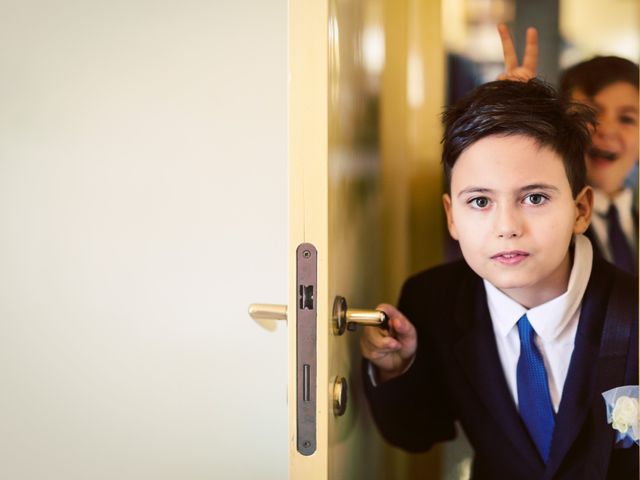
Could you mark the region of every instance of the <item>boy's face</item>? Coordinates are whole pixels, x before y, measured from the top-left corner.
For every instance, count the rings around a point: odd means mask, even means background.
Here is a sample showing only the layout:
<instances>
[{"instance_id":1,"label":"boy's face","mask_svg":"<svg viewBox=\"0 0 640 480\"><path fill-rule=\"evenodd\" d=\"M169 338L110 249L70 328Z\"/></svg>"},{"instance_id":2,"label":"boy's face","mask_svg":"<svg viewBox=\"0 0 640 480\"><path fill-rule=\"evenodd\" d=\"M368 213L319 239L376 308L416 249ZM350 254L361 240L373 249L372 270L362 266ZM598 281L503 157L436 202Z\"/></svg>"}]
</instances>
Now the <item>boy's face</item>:
<instances>
[{"instance_id":1,"label":"boy's face","mask_svg":"<svg viewBox=\"0 0 640 480\"><path fill-rule=\"evenodd\" d=\"M617 82L604 87L590 100L579 90L572 92L572 100L586 103L596 108L598 124L592 136L593 145L586 158L587 166L587 173L590 184L610 195L614 194L623 188L625 179L634 165L638 158L639 132L639 120L638 105L639 97L638 88L626 82Z\"/></svg>"},{"instance_id":2,"label":"boy's face","mask_svg":"<svg viewBox=\"0 0 640 480\"><path fill-rule=\"evenodd\" d=\"M524 306L530 308L552 299L566 291L571 264L568 252L572 235L584 232L589 225L593 193L587 186L574 200L562 160L550 147L541 147L532 139L523 135L501 136L494 135L482 139L471 145L460 155L451 172L451 194L445 194L443 198L450 234L459 241L465 260L475 272Z\"/></svg>"}]
</instances>

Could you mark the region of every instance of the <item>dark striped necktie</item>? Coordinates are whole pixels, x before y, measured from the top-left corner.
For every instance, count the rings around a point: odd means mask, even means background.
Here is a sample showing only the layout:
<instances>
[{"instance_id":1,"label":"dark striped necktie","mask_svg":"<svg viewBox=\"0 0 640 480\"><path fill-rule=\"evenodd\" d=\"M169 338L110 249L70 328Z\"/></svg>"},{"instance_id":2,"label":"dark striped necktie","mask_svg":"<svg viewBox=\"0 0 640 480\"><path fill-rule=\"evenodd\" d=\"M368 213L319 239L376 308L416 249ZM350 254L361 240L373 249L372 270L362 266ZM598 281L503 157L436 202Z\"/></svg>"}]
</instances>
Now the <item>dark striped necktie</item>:
<instances>
[{"instance_id":1,"label":"dark striped necktie","mask_svg":"<svg viewBox=\"0 0 640 480\"><path fill-rule=\"evenodd\" d=\"M617 267L633 274L636 270L636 262L634 253L622 229L618 211L615 205L612 202L606 215L610 250L613 262Z\"/></svg>"}]
</instances>

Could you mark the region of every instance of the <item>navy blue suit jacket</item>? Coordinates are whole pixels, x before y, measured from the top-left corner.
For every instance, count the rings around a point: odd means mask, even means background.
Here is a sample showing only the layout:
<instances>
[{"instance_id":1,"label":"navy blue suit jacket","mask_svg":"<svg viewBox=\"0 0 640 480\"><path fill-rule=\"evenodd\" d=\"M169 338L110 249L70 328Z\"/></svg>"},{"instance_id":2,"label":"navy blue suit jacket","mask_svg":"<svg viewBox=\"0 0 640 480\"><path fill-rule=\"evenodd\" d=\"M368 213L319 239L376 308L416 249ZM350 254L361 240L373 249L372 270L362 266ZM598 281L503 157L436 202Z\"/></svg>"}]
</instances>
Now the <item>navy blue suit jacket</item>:
<instances>
[{"instance_id":1,"label":"navy blue suit jacket","mask_svg":"<svg viewBox=\"0 0 640 480\"><path fill-rule=\"evenodd\" d=\"M584 296L574 349L557 416L550 458L547 466L543 463L520 417L505 380L496 345L482 280L462 261L428 270L409 279L403 287L398 307L415 324L418 334L418 348L415 361L407 373L374 388L365 373L365 389L374 418L382 434L388 441L409 451L425 451L435 443L455 438L454 422L459 421L476 452L471 475L475 479L613 479L638 478L638 447L614 449L614 431L607 423L602 391L622 385L638 385L638 319L637 279L622 272L603 260L594 258L592 273ZM630 323L631 332L625 350L614 354L616 375L603 375L598 366L604 321L611 307L609 302L614 284L624 288L624 320Z\"/></svg>"}]
</instances>

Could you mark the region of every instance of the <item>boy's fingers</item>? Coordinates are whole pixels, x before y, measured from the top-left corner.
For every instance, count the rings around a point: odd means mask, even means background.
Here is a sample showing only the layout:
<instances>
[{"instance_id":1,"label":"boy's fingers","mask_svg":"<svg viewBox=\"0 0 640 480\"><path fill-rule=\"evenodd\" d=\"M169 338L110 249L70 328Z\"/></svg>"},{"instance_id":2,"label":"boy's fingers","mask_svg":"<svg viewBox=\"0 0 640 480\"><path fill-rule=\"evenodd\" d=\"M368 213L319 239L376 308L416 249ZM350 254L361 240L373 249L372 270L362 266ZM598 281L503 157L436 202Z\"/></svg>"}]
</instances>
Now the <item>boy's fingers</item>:
<instances>
[{"instance_id":1,"label":"boy's fingers","mask_svg":"<svg viewBox=\"0 0 640 480\"><path fill-rule=\"evenodd\" d=\"M371 351L372 356L376 358L381 358L389 354L397 353L401 348L397 343L396 341L396 345L392 347L391 346L383 348L379 348L372 350Z\"/></svg>"},{"instance_id":2,"label":"boy's fingers","mask_svg":"<svg viewBox=\"0 0 640 480\"><path fill-rule=\"evenodd\" d=\"M415 341L416 337L415 327L411 323L400 311L393 306L388 304L381 304L376 307L377 309L385 312L389 319L389 332L384 334L396 338L402 346L403 348L407 346L411 349Z\"/></svg>"},{"instance_id":3,"label":"boy's fingers","mask_svg":"<svg viewBox=\"0 0 640 480\"><path fill-rule=\"evenodd\" d=\"M361 347L363 355L370 360L382 358L386 355L398 352L402 347L398 341L390 337L386 337L383 342L371 341L363 336L361 339Z\"/></svg>"},{"instance_id":4,"label":"boy's fingers","mask_svg":"<svg viewBox=\"0 0 640 480\"><path fill-rule=\"evenodd\" d=\"M379 328L377 327L365 327L363 334L361 337L361 342L363 347L369 350L375 350L389 348L389 346L398 344L398 341Z\"/></svg>"},{"instance_id":5,"label":"boy's fingers","mask_svg":"<svg viewBox=\"0 0 640 480\"><path fill-rule=\"evenodd\" d=\"M408 319L402 316L394 318L391 324L392 329L395 333L395 337L402 343L409 341L413 341L416 336L415 328Z\"/></svg>"},{"instance_id":6,"label":"boy's fingers","mask_svg":"<svg viewBox=\"0 0 640 480\"><path fill-rule=\"evenodd\" d=\"M373 349L387 348L391 344L397 343L397 340L392 337L388 335L384 336L379 333L375 332L368 334L364 333L361 338L364 343L369 347ZM372 330L377 329L377 327L365 327L365 330L371 329Z\"/></svg>"},{"instance_id":7,"label":"boy's fingers","mask_svg":"<svg viewBox=\"0 0 640 480\"><path fill-rule=\"evenodd\" d=\"M503 50L505 69L507 72L514 69L518 66L518 62L516 53L511 36L506 25L502 23L498 25L498 30L501 40Z\"/></svg>"},{"instance_id":8,"label":"boy's fingers","mask_svg":"<svg viewBox=\"0 0 640 480\"><path fill-rule=\"evenodd\" d=\"M538 42L537 30L533 27L528 27L526 34L526 43L523 61L523 67L530 71L534 76L537 70L538 57L539 53Z\"/></svg>"},{"instance_id":9,"label":"boy's fingers","mask_svg":"<svg viewBox=\"0 0 640 480\"><path fill-rule=\"evenodd\" d=\"M400 311L395 308L394 306L389 304L383 303L384 304L379 304L376 308L376 310L383 311L391 321L394 317L400 316L402 315Z\"/></svg>"},{"instance_id":10,"label":"boy's fingers","mask_svg":"<svg viewBox=\"0 0 640 480\"><path fill-rule=\"evenodd\" d=\"M375 309L385 312L389 319L389 330L385 330L377 327L364 327L360 342L363 355L370 360L380 359L387 355L396 354L403 358L414 353L417 343L417 336L414 325L398 310L394 306L387 304L380 304Z\"/></svg>"},{"instance_id":11,"label":"boy's fingers","mask_svg":"<svg viewBox=\"0 0 640 480\"><path fill-rule=\"evenodd\" d=\"M406 317L397 309L393 306L388 304L381 304L376 307L376 309L384 312L387 316L390 330L392 334L394 330L393 326L398 322L407 322Z\"/></svg>"}]
</instances>

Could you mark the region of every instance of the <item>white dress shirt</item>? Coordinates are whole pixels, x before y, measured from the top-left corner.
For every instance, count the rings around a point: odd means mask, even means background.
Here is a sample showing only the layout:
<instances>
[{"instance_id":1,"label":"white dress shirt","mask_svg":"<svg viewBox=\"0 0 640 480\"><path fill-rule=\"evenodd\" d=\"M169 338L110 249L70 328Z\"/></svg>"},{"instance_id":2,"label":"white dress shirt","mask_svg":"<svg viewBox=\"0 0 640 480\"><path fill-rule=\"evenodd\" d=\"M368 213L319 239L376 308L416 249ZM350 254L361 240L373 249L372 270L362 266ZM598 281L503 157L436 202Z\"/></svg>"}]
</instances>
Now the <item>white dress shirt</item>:
<instances>
[{"instance_id":1,"label":"white dress shirt","mask_svg":"<svg viewBox=\"0 0 640 480\"><path fill-rule=\"evenodd\" d=\"M567 291L561 295L543 304L528 310L484 279L488 306L493 326L498 352L506 380L516 405L518 405L517 382L516 370L520 351L520 342L517 322L525 312L536 335L534 340L543 358L548 378L550 394L554 410L558 411L573 349L581 309L582 299L590 277L593 257L591 242L582 235L577 235L575 239L574 258Z\"/></svg>"},{"instance_id":2,"label":"white dress shirt","mask_svg":"<svg viewBox=\"0 0 640 480\"><path fill-rule=\"evenodd\" d=\"M606 193L594 188L594 202L592 220L591 225L597 239L598 245L604 257L611 262L613 261L612 253L609 244L607 215L610 206L612 202L617 208L622 230L629 243L632 248L636 245L635 230L632 207L633 197L633 193L630 188L626 188L619 193L611 200Z\"/></svg>"}]
</instances>

